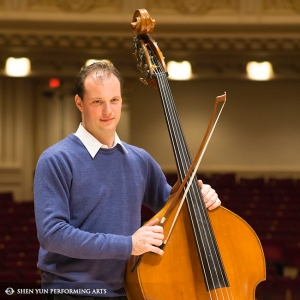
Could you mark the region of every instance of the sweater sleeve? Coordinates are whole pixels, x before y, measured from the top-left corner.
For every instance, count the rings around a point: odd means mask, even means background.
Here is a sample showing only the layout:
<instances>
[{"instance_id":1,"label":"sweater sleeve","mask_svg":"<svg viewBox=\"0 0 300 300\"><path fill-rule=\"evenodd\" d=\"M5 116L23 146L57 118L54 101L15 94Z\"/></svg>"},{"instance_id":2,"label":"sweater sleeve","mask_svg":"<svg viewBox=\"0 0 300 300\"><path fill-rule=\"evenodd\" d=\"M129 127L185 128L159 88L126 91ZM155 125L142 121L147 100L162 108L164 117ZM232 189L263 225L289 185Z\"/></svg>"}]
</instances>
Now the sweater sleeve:
<instances>
[{"instance_id":1,"label":"sweater sleeve","mask_svg":"<svg viewBox=\"0 0 300 300\"><path fill-rule=\"evenodd\" d=\"M148 161L148 173L147 188L144 199L143 204L150 208L155 214L164 206L170 195L171 190L171 186L167 182L166 178L161 168L155 160L149 154Z\"/></svg>"},{"instance_id":2,"label":"sweater sleeve","mask_svg":"<svg viewBox=\"0 0 300 300\"><path fill-rule=\"evenodd\" d=\"M80 259L129 259L132 249L132 241L131 236L124 236L112 234L97 233L93 233L81 230L70 225L70 210L69 206L70 196L70 188L72 184L72 172L70 167L67 162L59 158L52 153L44 153L41 157L37 165L34 182L34 193L35 213L38 237L41 246L45 251L56 253L70 257Z\"/></svg>"}]
</instances>

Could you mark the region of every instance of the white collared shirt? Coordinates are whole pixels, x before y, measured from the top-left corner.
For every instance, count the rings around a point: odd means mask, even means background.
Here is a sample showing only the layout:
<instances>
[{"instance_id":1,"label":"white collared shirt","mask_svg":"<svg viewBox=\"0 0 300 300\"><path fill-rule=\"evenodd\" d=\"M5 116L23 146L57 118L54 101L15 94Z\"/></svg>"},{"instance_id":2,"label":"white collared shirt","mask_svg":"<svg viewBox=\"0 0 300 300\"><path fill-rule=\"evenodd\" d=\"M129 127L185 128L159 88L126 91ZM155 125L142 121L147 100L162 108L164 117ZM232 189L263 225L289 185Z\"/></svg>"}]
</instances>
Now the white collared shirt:
<instances>
[{"instance_id":1,"label":"white collared shirt","mask_svg":"<svg viewBox=\"0 0 300 300\"><path fill-rule=\"evenodd\" d=\"M101 148L108 148L108 146L101 143L83 127L81 123L80 124L75 134L81 141L83 143L87 150L90 154L93 159L97 153L100 149ZM126 153L128 152L124 145L122 143L117 134L116 132L113 146L112 149L114 147L118 144L120 144Z\"/></svg>"}]
</instances>

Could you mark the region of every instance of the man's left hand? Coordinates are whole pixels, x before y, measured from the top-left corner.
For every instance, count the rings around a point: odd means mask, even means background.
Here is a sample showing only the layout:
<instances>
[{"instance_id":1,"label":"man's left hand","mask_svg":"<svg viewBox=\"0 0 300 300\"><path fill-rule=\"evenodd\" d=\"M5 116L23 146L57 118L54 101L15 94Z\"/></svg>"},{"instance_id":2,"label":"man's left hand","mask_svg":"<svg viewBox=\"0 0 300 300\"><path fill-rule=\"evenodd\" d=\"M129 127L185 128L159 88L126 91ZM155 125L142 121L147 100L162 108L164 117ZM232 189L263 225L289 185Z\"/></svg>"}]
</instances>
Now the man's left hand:
<instances>
[{"instance_id":1,"label":"man's left hand","mask_svg":"<svg viewBox=\"0 0 300 300\"><path fill-rule=\"evenodd\" d=\"M212 210L220 206L221 204L221 202L219 198L218 199L218 195L214 189L208 184L204 184L201 179L198 182L201 189L201 191L205 204L205 205L208 210Z\"/></svg>"}]
</instances>

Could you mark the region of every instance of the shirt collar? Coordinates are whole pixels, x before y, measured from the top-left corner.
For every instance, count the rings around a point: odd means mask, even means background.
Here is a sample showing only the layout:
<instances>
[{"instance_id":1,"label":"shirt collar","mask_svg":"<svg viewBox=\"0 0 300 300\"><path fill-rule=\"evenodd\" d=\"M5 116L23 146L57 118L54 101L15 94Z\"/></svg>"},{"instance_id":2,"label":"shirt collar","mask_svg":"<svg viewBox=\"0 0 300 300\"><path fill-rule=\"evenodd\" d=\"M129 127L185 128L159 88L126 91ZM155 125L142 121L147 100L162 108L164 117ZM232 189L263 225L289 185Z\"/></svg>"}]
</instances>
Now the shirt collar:
<instances>
[{"instance_id":1,"label":"shirt collar","mask_svg":"<svg viewBox=\"0 0 300 300\"><path fill-rule=\"evenodd\" d=\"M101 143L80 124L75 134L81 141L84 145L92 157L93 159L97 153L100 149L101 148L108 148L107 145L104 145ZM114 147L118 144L120 144L126 153L128 153L127 149L125 147L118 136L116 132L113 147Z\"/></svg>"}]
</instances>

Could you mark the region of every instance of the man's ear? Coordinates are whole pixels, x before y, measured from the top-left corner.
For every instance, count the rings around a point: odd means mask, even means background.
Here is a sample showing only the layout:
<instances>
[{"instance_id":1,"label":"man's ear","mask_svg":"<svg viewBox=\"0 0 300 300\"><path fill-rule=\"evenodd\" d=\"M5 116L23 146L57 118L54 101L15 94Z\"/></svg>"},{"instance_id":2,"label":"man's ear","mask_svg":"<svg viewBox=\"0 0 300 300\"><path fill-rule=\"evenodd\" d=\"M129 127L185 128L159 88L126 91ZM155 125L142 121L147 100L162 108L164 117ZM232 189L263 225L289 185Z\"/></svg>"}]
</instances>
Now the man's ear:
<instances>
[{"instance_id":1,"label":"man's ear","mask_svg":"<svg viewBox=\"0 0 300 300\"><path fill-rule=\"evenodd\" d=\"M82 112L83 110L82 100L81 99L78 95L79 94L76 94L75 99L75 103L78 109Z\"/></svg>"}]
</instances>

